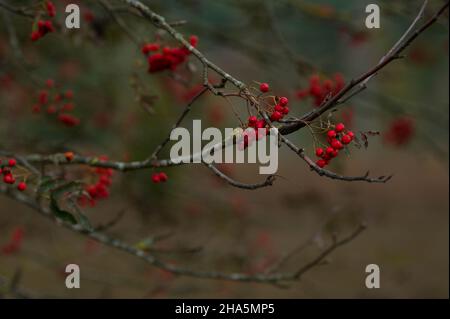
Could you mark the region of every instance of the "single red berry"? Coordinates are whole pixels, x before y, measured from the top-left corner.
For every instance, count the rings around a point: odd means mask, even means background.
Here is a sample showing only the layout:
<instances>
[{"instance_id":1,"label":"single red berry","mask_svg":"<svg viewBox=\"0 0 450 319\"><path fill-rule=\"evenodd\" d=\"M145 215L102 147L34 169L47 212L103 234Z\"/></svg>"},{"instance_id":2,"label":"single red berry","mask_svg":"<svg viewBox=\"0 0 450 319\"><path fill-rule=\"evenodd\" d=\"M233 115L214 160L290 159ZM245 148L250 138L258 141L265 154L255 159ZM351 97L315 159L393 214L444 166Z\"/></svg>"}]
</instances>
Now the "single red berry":
<instances>
[{"instance_id":1,"label":"single red berry","mask_svg":"<svg viewBox=\"0 0 450 319\"><path fill-rule=\"evenodd\" d=\"M336 124L335 128L336 132L341 132L345 129L345 125L343 123L340 123Z\"/></svg>"},{"instance_id":2,"label":"single red berry","mask_svg":"<svg viewBox=\"0 0 450 319\"><path fill-rule=\"evenodd\" d=\"M259 120L258 120L256 124L256 128L258 129L260 128L264 128L266 125L266 121L263 119Z\"/></svg>"},{"instance_id":3,"label":"single red berry","mask_svg":"<svg viewBox=\"0 0 450 319\"><path fill-rule=\"evenodd\" d=\"M332 147L327 147L326 152L326 154L330 154L329 155L334 152L334 148Z\"/></svg>"},{"instance_id":4,"label":"single red berry","mask_svg":"<svg viewBox=\"0 0 450 319\"><path fill-rule=\"evenodd\" d=\"M9 159L8 164L9 167L13 167L17 164L16 160L12 158L13 159Z\"/></svg>"},{"instance_id":5,"label":"single red berry","mask_svg":"<svg viewBox=\"0 0 450 319\"><path fill-rule=\"evenodd\" d=\"M44 27L45 25L45 30L48 32L53 32L55 31L54 27L52 23L52 21L48 20L46 22L45 20Z\"/></svg>"},{"instance_id":6,"label":"single red berry","mask_svg":"<svg viewBox=\"0 0 450 319\"><path fill-rule=\"evenodd\" d=\"M54 97L54 101L57 102L61 101L62 99L62 95L58 93L58 95L57 93Z\"/></svg>"},{"instance_id":7,"label":"single red berry","mask_svg":"<svg viewBox=\"0 0 450 319\"><path fill-rule=\"evenodd\" d=\"M271 121L279 121L283 116L283 114L277 111L274 111L271 116L271 118L270 116Z\"/></svg>"},{"instance_id":8,"label":"single red berry","mask_svg":"<svg viewBox=\"0 0 450 319\"><path fill-rule=\"evenodd\" d=\"M276 111L282 113L283 113L284 107L279 104L278 104L274 107L274 111Z\"/></svg>"},{"instance_id":9,"label":"single red berry","mask_svg":"<svg viewBox=\"0 0 450 319\"><path fill-rule=\"evenodd\" d=\"M316 84L317 85L312 85L310 88L310 94L314 96L318 97L322 96L322 89L320 85Z\"/></svg>"},{"instance_id":10,"label":"single red berry","mask_svg":"<svg viewBox=\"0 0 450 319\"><path fill-rule=\"evenodd\" d=\"M39 98L38 96L39 102L42 105L47 103L48 101L48 92L45 90L43 90L39 92Z\"/></svg>"},{"instance_id":11,"label":"single red berry","mask_svg":"<svg viewBox=\"0 0 450 319\"><path fill-rule=\"evenodd\" d=\"M264 93L268 92L269 90L269 84L267 83L261 83L260 86L260 91Z\"/></svg>"},{"instance_id":12,"label":"single red berry","mask_svg":"<svg viewBox=\"0 0 450 319\"><path fill-rule=\"evenodd\" d=\"M288 104L288 98L284 97L281 97L279 100L279 104L284 107L285 106Z\"/></svg>"},{"instance_id":13,"label":"single red berry","mask_svg":"<svg viewBox=\"0 0 450 319\"><path fill-rule=\"evenodd\" d=\"M72 114L61 113L60 115L59 113L58 119L60 122L69 127L71 127L79 125L80 121L81 120L76 117L71 115Z\"/></svg>"},{"instance_id":14,"label":"single red berry","mask_svg":"<svg viewBox=\"0 0 450 319\"><path fill-rule=\"evenodd\" d=\"M37 30L32 32L30 37L31 41L35 42L35 41L39 40L42 36L42 33L39 31Z\"/></svg>"},{"instance_id":15,"label":"single red berry","mask_svg":"<svg viewBox=\"0 0 450 319\"><path fill-rule=\"evenodd\" d=\"M332 138L336 137L337 133L336 135L336 131L332 130L330 130L327 132L327 136L330 138Z\"/></svg>"},{"instance_id":16,"label":"single red berry","mask_svg":"<svg viewBox=\"0 0 450 319\"><path fill-rule=\"evenodd\" d=\"M317 148L315 154L317 155L315 156L321 157L324 153L324 152L323 148Z\"/></svg>"},{"instance_id":17,"label":"single red berry","mask_svg":"<svg viewBox=\"0 0 450 319\"><path fill-rule=\"evenodd\" d=\"M57 112L57 110L55 106L54 105L50 105L49 107L48 105L47 112L49 114L53 114Z\"/></svg>"},{"instance_id":18,"label":"single red berry","mask_svg":"<svg viewBox=\"0 0 450 319\"><path fill-rule=\"evenodd\" d=\"M195 47L197 46L199 40L197 36L195 35L191 35L189 41L192 46Z\"/></svg>"},{"instance_id":19,"label":"single red berry","mask_svg":"<svg viewBox=\"0 0 450 319\"><path fill-rule=\"evenodd\" d=\"M155 183L159 183L161 180L160 175L158 173L154 173L152 176L152 182Z\"/></svg>"},{"instance_id":20,"label":"single red berry","mask_svg":"<svg viewBox=\"0 0 450 319\"><path fill-rule=\"evenodd\" d=\"M38 104L36 104L32 106L32 112L36 114L36 113L40 113L41 109L41 106Z\"/></svg>"},{"instance_id":21,"label":"single red berry","mask_svg":"<svg viewBox=\"0 0 450 319\"><path fill-rule=\"evenodd\" d=\"M341 142L339 140L335 139L333 141L332 139L331 145L334 149L338 149L338 150L343 148L343 146Z\"/></svg>"},{"instance_id":22,"label":"single red berry","mask_svg":"<svg viewBox=\"0 0 450 319\"><path fill-rule=\"evenodd\" d=\"M286 115L287 114L289 113L289 109L287 106L283 108L282 113Z\"/></svg>"},{"instance_id":23,"label":"single red berry","mask_svg":"<svg viewBox=\"0 0 450 319\"><path fill-rule=\"evenodd\" d=\"M355 136L353 132L351 131L347 131L347 135L351 137L352 141Z\"/></svg>"},{"instance_id":24,"label":"single red berry","mask_svg":"<svg viewBox=\"0 0 450 319\"><path fill-rule=\"evenodd\" d=\"M161 182L166 182L168 179L167 173L166 175L164 172L160 172L162 173L159 173L159 178Z\"/></svg>"},{"instance_id":25,"label":"single red berry","mask_svg":"<svg viewBox=\"0 0 450 319\"><path fill-rule=\"evenodd\" d=\"M320 79L319 75L312 75L309 80L310 84L310 86L316 85L320 83Z\"/></svg>"},{"instance_id":26,"label":"single red berry","mask_svg":"<svg viewBox=\"0 0 450 319\"><path fill-rule=\"evenodd\" d=\"M333 86L333 82L330 80L328 79L324 81L323 84L323 88L328 92L332 90Z\"/></svg>"},{"instance_id":27,"label":"single red berry","mask_svg":"<svg viewBox=\"0 0 450 319\"><path fill-rule=\"evenodd\" d=\"M47 79L46 82L47 89L48 87L49 89L54 87L55 83L53 79Z\"/></svg>"},{"instance_id":28,"label":"single red berry","mask_svg":"<svg viewBox=\"0 0 450 319\"><path fill-rule=\"evenodd\" d=\"M327 164L326 160L322 159L321 159L316 162L317 166L319 166L321 168L325 167Z\"/></svg>"},{"instance_id":29,"label":"single red berry","mask_svg":"<svg viewBox=\"0 0 450 319\"><path fill-rule=\"evenodd\" d=\"M26 190L27 186L25 182L20 182L17 187L17 188L19 191L23 191Z\"/></svg>"},{"instance_id":30,"label":"single red berry","mask_svg":"<svg viewBox=\"0 0 450 319\"><path fill-rule=\"evenodd\" d=\"M9 173L9 174L4 175L3 180L5 183L10 184L14 184L15 182L15 180L12 174Z\"/></svg>"},{"instance_id":31,"label":"single red berry","mask_svg":"<svg viewBox=\"0 0 450 319\"><path fill-rule=\"evenodd\" d=\"M72 99L74 95L73 92L74 91L68 90L64 93L64 97L67 99Z\"/></svg>"},{"instance_id":32,"label":"single red berry","mask_svg":"<svg viewBox=\"0 0 450 319\"><path fill-rule=\"evenodd\" d=\"M337 150L333 150L333 151L330 155L332 158L337 157L339 153L339 151Z\"/></svg>"},{"instance_id":33,"label":"single red berry","mask_svg":"<svg viewBox=\"0 0 450 319\"><path fill-rule=\"evenodd\" d=\"M47 13L50 17L54 17L56 14L56 8L54 4L50 1L47 1L46 5Z\"/></svg>"},{"instance_id":34,"label":"single red berry","mask_svg":"<svg viewBox=\"0 0 450 319\"><path fill-rule=\"evenodd\" d=\"M64 155L66 159L68 162L72 161L74 157L74 153L69 151L70 152L65 152Z\"/></svg>"},{"instance_id":35,"label":"single red berry","mask_svg":"<svg viewBox=\"0 0 450 319\"><path fill-rule=\"evenodd\" d=\"M256 124L258 120L256 116L250 116L248 119L248 124L252 126Z\"/></svg>"},{"instance_id":36,"label":"single red berry","mask_svg":"<svg viewBox=\"0 0 450 319\"><path fill-rule=\"evenodd\" d=\"M344 135L341 139L342 143L345 144L349 144L352 140L351 136L347 135Z\"/></svg>"}]
</instances>

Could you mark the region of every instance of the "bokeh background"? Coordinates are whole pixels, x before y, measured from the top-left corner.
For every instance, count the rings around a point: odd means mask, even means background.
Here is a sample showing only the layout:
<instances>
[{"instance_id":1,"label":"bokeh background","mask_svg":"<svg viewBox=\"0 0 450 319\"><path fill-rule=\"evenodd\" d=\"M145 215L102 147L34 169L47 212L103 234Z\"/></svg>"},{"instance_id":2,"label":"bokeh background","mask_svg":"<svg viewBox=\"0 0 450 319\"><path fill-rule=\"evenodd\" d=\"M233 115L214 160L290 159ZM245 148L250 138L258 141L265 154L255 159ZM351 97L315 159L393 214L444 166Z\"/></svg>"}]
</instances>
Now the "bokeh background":
<instances>
[{"instance_id":1,"label":"bokeh background","mask_svg":"<svg viewBox=\"0 0 450 319\"><path fill-rule=\"evenodd\" d=\"M327 264L311 270L299 281L284 289L268 285L217 281L174 276L154 268L134 257L104 246L61 228L20 204L0 195L0 245L6 245L15 231L22 229L24 234L19 250L10 254L0 253L0 292L3 297L124 298L225 298L229 297L322 298L448 298L449 267L448 170L448 18L447 14L408 48L404 59L391 64L372 79L368 89L342 106L333 116L355 131L377 131L379 135L369 137L369 148L352 148L350 153L335 161L330 168L342 174L357 175L369 170L374 175L395 174L387 184L348 183L321 178L309 170L301 160L284 147L280 151L279 177L272 187L251 191L230 187L201 165L188 165L163 170L170 176L166 184L152 184L150 170L115 174L109 197L83 210L94 225L105 224L119 216L120 220L106 232L131 243L153 240L153 247L164 260L196 269L249 272L267 270L286 253L305 245L281 270L293 270L313 259L330 241L331 233L346 236L363 220L369 228L353 241L330 255ZM78 1L83 16L80 30L68 30L60 26L57 31L36 42L29 41L33 20L0 9L0 149L24 154L72 151L84 155L104 155L117 160L144 159L166 135L180 112L201 83L201 66L193 57L175 72L147 73L146 62L138 46L97 1ZM366 1L245 1L167 0L142 1L171 21L186 20L176 29L188 36L195 33L200 39L198 47L205 55L235 77L247 83L268 82L275 94L289 96L291 115L298 116L314 107L310 100L297 100L296 93L307 86L309 77L315 73L327 78L340 72L347 81L372 67L405 31L419 10L422 1L377 1L381 9L381 28L368 30L364 27ZM39 91L48 77L55 80L59 90L74 90L74 115L80 119L80 125L68 128L44 112L36 114L32 111ZM187 128L192 119L202 119L205 126L234 127L239 125L229 105L221 98L209 94L198 100L186 122ZM146 21L127 12L119 1L109 1L134 37L143 43L160 39L166 44L177 45L163 32L157 31ZM255 165L235 164L220 167L236 179L245 182L261 181ZM80 264L82 289L65 289L63 268L69 263ZM365 266L373 262L381 267L381 289L365 288ZM313 141L307 129L291 134L290 139L313 154ZM65 1L57 1L57 21L62 24ZM429 16L444 2L431 0L425 15ZM90 175L88 169L81 167L58 173ZM40 1L4 1L12 6L31 6ZM245 114L241 104L235 102L238 112ZM168 147L162 155L168 156Z\"/></svg>"}]
</instances>

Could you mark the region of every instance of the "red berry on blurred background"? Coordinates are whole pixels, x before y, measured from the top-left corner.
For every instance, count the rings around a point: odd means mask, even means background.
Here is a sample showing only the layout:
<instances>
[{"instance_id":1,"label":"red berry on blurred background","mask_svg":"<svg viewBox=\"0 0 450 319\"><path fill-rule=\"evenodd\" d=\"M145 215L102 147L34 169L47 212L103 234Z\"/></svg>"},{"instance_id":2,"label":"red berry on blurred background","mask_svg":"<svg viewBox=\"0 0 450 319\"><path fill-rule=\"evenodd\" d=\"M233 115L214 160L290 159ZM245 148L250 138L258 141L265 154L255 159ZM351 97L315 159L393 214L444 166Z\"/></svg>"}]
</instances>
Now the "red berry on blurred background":
<instances>
[{"instance_id":1,"label":"red berry on blurred background","mask_svg":"<svg viewBox=\"0 0 450 319\"><path fill-rule=\"evenodd\" d=\"M26 183L24 182L20 182L17 187L18 190L21 191L25 191L27 187Z\"/></svg>"},{"instance_id":2,"label":"red berry on blurred background","mask_svg":"<svg viewBox=\"0 0 450 319\"><path fill-rule=\"evenodd\" d=\"M268 92L269 90L269 84L267 83L261 83L260 86L260 91L264 93Z\"/></svg>"}]
</instances>

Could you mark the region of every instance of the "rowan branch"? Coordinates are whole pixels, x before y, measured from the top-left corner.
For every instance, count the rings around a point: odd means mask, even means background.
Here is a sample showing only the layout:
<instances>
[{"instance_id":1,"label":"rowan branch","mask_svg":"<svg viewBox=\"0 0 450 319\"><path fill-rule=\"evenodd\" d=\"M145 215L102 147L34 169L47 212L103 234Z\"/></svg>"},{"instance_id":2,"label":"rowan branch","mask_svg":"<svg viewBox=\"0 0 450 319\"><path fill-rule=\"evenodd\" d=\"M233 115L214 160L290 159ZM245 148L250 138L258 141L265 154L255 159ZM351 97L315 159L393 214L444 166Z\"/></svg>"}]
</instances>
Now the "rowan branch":
<instances>
[{"instance_id":1,"label":"rowan branch","mask_svg":"<svg viewBox=\"0 0 450 319\"><path fill-rule=\"evenodd\" d=\"M97 231L84 228L78 224L75 225L56 219L49 209L43 207L34 199L23 193L7 188L0 186L0 193L5 195L31 208L43 216L54 221L57 221L60 226L110 247L124 252L128 254L141 259L152 266L167 271L176 275L198 278L244 282L264 283L277 285L283 282L299 280L301 276L311 269L320 264L323 259L330 255L333 251L356 238L365 228L365 226L359 226L353 233L339 241L333 242L327 249L323 251L313 260L294 272L278 273L267 274L261 273L252 275L244 273L227 273L216 271L203 271L186 268L165 262L151 254L126 243L119 239L111 237L103 233Z\"/></svg>"}]
</instances>

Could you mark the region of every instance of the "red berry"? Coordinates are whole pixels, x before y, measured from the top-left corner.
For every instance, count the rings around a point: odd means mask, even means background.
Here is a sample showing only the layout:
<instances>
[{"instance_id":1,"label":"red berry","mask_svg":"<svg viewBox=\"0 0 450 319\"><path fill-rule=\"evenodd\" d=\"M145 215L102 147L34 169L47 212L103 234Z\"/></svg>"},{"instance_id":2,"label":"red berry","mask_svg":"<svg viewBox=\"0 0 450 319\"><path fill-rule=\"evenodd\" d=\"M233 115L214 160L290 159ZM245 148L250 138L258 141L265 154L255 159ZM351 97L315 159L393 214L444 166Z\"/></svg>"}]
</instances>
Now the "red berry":
<instances>
[{"instance_id":1,"label":"red berry","mask_svg":"<svg viewBox=\"0 0 450 319\"><path fill-rule=\"evenodd\" d=\"M333 141L332 139L331 145L333 148L338 150L343 148L343 146L341 142L339 140L335 139Z\"/></svg>"},{"instance_id":2,"label":"red berry","mask_svg":"<svg viewBox=\"0 0 450 319\"><path fill-rule=\"evenodd\" d=\"M351 137L352 141L354 137L355 136L353 132L351 131L347 131L347 135Z\"/></svg>"},{"instance_id":3,"label":"red berry","mask_svg":"<svg viewBox=\"0 0 450 319\"><path fill-rule=\"evenodd\" d=\"M319 166L321 168L325 167L327 163L326 160L322 159L321 159L316 162L317 166Z\"/></svg>"},{"instance_id":4,"label":"red berry","mask_svg":"<svg viewBox=\"0 0 450 319\"><path fill-rule=\"evenodd\" d=\"M336 131L332 130L331 130L327 132L327 136L330 138L332 138L336 137L337 133L336 135Z\"/></svg>"},{"instance_id":5,"label":"red berry","mask_svg":"<svg viewBox=\"0 0 450 319\"><path fill-rule=\"evenodd\" d=\"M315 156L321 157L324 153L324 152L323 148L317 148L315 154L317 155Z\"/></svg>"},{"instance_id":6,"label":"red berry","mask_svg":"<svg viewBox=\"0 0 450 319\"><path fill-rule=\"evenodd\" d=\"M314 85L310 87L310 94L314 96L319 97L322 95L322 89L319 84L315 85Z\"/></svg>"},{"instance_id":7,"label":"red berry","mask_svg":"<svg viewBox=\"0 0 450 319\"><path fill-rule=\"evenodd\" d=\"M191 35L189 41L192 46L195 47L197 46L199 40L197 36L193 35Z\"/></svg>"},{"instance_id":8,"label":"red berry","mask_svg":"<svg viewBox=\"0 0 450 319\"><path fill-rule=\"evenodd\" d=\"M8 164L9 167L14 167L17 163L15 159L9 159Z\"/></svg>"},{"instance_id":9,"label":"red berry","mask_svg":"<svg viewBox=\"0 0 450 319\"><path fill-rule=\"evenodd\" d=\"M333 151L330 155L332 158L337 157L339 153L339 151L337 150L333 150Z\"/></svg>"},{"instance_id":10,"label":"red berry","mask_svg":"<svg viewBox=\"0 0 450 319\"><path fill-rule=\"evenodd\" d=\"M159 173L159 178L161 182L166 182L168 180L168 176L163 172Z\"/></svg>"},{"instance_id":11,"label":"red berry","mask_svg":"<svg viewBox=\"0 0 450 319\"><path fill-rule=\"evenodd\" d=\"M341 140L343 144L349 144L352 140L351 136L347 135L344 135Z\"/></svg>"},{"instance_id":12,"label":"red berry","mask_svg":"<svg viewBox=\"0 0 450 319\"><path fill-rule=\"evenodd\" d=\"M285 106L288 104L288 99L285 97L281 97L279 100L279 104L284 107Z\"/></svg>"},{"instance_id":13,"label":"red berry","mask_svg":"<svg viewBox=\"0 0 450 319\"><path fill-rule=\"evenodd\" d=\"M271 116L271 118L270 116L271 121L279 121L283 116L283 114L277 111L274 111Z\"/></svg>"},{"instance_id":14,"label":"red berry","mask_svg":"<svg viewBox=\"0 0 450 319\"><path fill-rule=\"evenodd\" d=\"M27 186L25 182L20 182L17 187L17 188L19 191L23 191L26 190Z\"/></svg>"},{"instance_id":15,"label":"red berry","mask_svg":"<svg viewBox=\"0 0 450 319\"><path fill-rule=\"evenodd\" d=\"M31 34L30 39L31 37L31 41L35 42L35 41L39 40L42 36L41 32L39 31L33 31Z\"/></svg>"},{"instance_id":16,"label":"red berry","mask_svg":"<svg viewBox=\"0 0 450 319\"><path fill-rule=\"evenodd\" d=\"M44 90L39 92L39 103L42 105L47 103L48 101L48 92Z\"/></svg>"},{"instance_id":17,"label":"red berry","mask_svg":"<svg viewBox=\"0 0 450 319\"><path fill-rule=\"evenodd\" d=\"M310 78L309 83L310 81L310 86L316 85L320 83L320 79L319 75L312 75Z\"/></svg>"},{"instance_id":18,"label":"red berry","mask_svg":"<svg viewBox=\"0 0 450 319\"><path fill-rule=\"evenodd\" d=\"M276 111L282 113L283 113L284 107L278 104L274 107L274 111Z\"/></svg>"},{"instance_id":19,"label":"red berry","mask_svg":"<svg viewBox=\"0 0 450 319\"><path fill-rule=\"evenodd\" d=\"M41 109L41 106L38 104L34 104L36 105L33 105L32 109L32 113L40 113Z\"/></svg>"},{"instance_id":20,"label":"red berry","mask_svg":"<svg viewBox=\"0 0 450 319\"><path fill-rule=\"evenodd\" d=\"M264 93L268 92L269 90L269 84L267 83L261 83L260 86L260 91Z\"/></svg>"},{"instance_id":21,"label":"red berry","mask_svg":"<svg viewBox=\"0 0 450 319\"><path fill-rule=\"evenodd\" d=\"M59 113L58 119L59 121L69 127L71 127L79 125L80 121L78 118L73 116L69 114L61 113L60 115Z\"/></svg>"},{"instance_id":22,"label":"red berry","mask_svg":"<svg viewBox=\"0 0 450 319\"><path fill-rule=\"evenodd\" d=\"M160 45L157 43L148 43L143 46L141 50L143 54L147 55L148 53L158 51L160 49Z\"/></svg>"},{"instance_id":23,"label":"red berry","mask_svg":"<svg viewBox=\"0 0 450 319\"><path fill-rule=\"evenodd\" d=\"M332 147L327 147L326 152L329 156L330 155L334 152L335 149Z\"/></svg>"},{"instance_id":24,"label":"red berry","mask_svg":"<svg viewBox=\"0 0 450 319\"><path fill-rule=\"evenodd\" d=\"M332 90L333 86L333 82L330 80L328 79L324 81L323 84L323 88L328 92Z\"/></svg>"},{"instance_id":25,"label":"red berry","mask_svg":"<svg viewBox=\"0 0 450 319\"><path fill-rule=\"evenodd\" d=\"M54 17L56 14L56 8L54 4L50 1L47 1L46 5L47 13L50 17Z\"/></svg>"},{"instance_id":26,"label":"red berry","mask_svg":"<svg viewBox=\"0 0 450 319\"><path fill-rule=\"evenodd\" d=\"M259 128L264 128L266 125L266 121L263 119L259 120L258 120L256 124L256 128L258 129Z\"/></svg>"},{"instance_id":27,"label":"red berry","mask_svg":"<svg viewBox=\"0 0 450 319\"><path fill-rule=\"evenodd\" d=\"M283 108L282 113L286 115L287 114L289 113L289 109L287 106Z\"/></svg>"},{"instance_id":28,"label":"red berry","mask_svg":"<svg viewBox=\"0 0 450 319\"><path fill-rule=\"evenodd\" d=\"M46 83L47 88L53 88L55 83L53 79L48 79L47 78Z\"/></svg>"},{"instance_id":29,"label":"red berry","mask_svg":"<svg viewBox=\"0 0 450 319\"><path fill-rule=\"evenodd\" d=\"M57 110L55 106L54 105L50 105L47 109L47 113L49 114L53 114L57 112Z\"/></svg>"},{"instance_id":30,"label":"red berry","mask_svg":"<svg viewBox=\"0 0 450 319\"><path fill-rule=\"evenodd\" d=\"M257 122L258 121L256 116L250 116L248 119L249 126L251 123L251 125L255 125Z\"/></svg>"},{"instance_id":31,"label":"red berry","mask_svg":"<svg viewBox=\"0 0 450 319\"><path fill-rule=\"evenodd\" d=\"M9 173L9 174L4 175L3 181L8 184L14 184L15 182L15 180L12 174Z\"/></svg>"},{"instance_id":32,"label":"red berry","mask_svg":"<svg viewBox=\"0 0 450 319\"><path fill-rule=\"evenodd\" d=\"M68 162L72 161L74 157L74 153L69 151L70 152L65 152L64 155L66 159Z\"/></svg>"},{"instance_id":33,"label":"red berry","mask_svg":"<svg viewBox=\"0 0 450 319\"><path fill-rule=\"evenodd\" d=\"M345 125L343 123L340 123L336 124L335 128L336 132L341 132L345 129Z\"/></svg>"},{"instance_id":34,"label":"red berry","mask_svg":"<svg viewBox=\"0 0 450 319\"><path fill-rule=\"evenodd\" d=\"M160 175L157 173L156 173L152 175L152 182L155 183L159 183L161 180Z\"/></svg>"},{"instance_id":35,"label":"red berry","mask_svg":"<svg viewBox=\"0 0 450 319\"><path fill-rule=\"evenodd\" d=\"M45 20L44 27L45 25L45 30L48 32L54 32L55 30L53 26L52 21L48 20L46 22Z\"/></svg>"},{"instance_id":36,"label":"red berry","mask_svg":"<svg viewBox=\"0 0 450 319\"><path fill-rule=\"evenodd\" d=\"M74 95L73 92L74 91L68 90L64 93L64 97L67 99L72 99Z\"/></svg>"}]
</instances>

